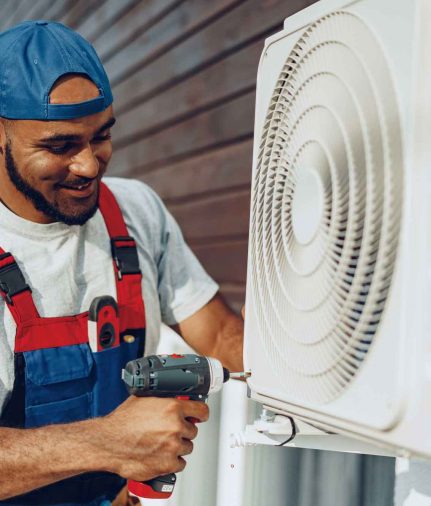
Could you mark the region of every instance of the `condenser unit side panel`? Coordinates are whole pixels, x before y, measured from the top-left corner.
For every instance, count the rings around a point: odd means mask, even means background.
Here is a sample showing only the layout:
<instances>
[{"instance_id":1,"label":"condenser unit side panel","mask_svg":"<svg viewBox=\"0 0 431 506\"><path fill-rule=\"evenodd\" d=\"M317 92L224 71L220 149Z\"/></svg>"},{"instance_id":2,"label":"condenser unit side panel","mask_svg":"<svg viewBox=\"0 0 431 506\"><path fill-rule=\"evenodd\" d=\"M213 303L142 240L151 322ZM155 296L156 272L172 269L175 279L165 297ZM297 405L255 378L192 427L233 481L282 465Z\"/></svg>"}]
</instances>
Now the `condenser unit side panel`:
<instances>
[{"instance_id":1,"label":"condenser unit side panel","mask_svg":"<svg viewBox=\"0 0 431 506\"><path fill-rule=\"evenodd\" d=\"M427 351L419 344L424 322L414 309L424 305L418 300L422 296L429 301L429 278L412 278L409 251L413 243L421 250L429 246L419 232L413 233L409 224L411 220L420 219L426 227L426 213L429 209L418 209L415 203L416 192L426 179L425 175L418 181L410 181L417 159L413 155L414 110L412 98L414 93L416 71L413 44L419 45L415 31L421 1L361 0L347 2L335 1L319 2L286 20L284 33L268 39L259 68L253 171L253 186L255 182L262 134L273 91L281 70L307 23L337 10L349 13L367 26L380 47L386 61L395 95L394 119L400 122L400 142L402 150L404 172L401 183L403 187L401 233L391 286L378 332L360 368L343 393L329 402L323 403L308 402L292 391L287 391L266 349L258 316L259 312L251 287L257 284L252 278L258 274L250 268L252 243L249 247L249 259L245 338L245 363L254 372L249 381L253 397L268 398L268 406L275 399L274 406L283 403L294 412L312 419L333 420L332 427L352 427L355 423L362 432L372 436L371 429L388 430L396 426L405 413L408 391L420 382L423 373L414 354ZM408 314L417 316L415 325L409 320ZM378 86L371 73L369 80L372 86ZM423 287L420 294L417 290L417 286ZM418 262L424 259L419 254ZM412 337L412 330L418 337Z\"/></svg>"}]
</instances>

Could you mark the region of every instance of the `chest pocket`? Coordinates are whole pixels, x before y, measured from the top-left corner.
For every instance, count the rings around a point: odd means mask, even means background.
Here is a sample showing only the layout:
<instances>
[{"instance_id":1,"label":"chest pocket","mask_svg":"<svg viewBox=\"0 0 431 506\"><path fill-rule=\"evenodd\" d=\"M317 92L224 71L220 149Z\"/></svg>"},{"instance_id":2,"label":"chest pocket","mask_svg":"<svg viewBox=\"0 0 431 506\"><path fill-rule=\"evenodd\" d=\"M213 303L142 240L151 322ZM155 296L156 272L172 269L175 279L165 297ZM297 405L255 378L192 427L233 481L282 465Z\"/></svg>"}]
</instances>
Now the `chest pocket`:
<instances>
[{"instance_id":1,"label":"chest pocket","mask_svg":"<svg viewBox=\"0 0 431 506\"><path fill-rule=\"evenodd\" d=\"M25 369L25 427L36 427L49 424L66 423L91 418L92 392L96 374L93 357L89 345L85 343L55 348L40 349L24 353Z\"/></svg>"}]
</instances>

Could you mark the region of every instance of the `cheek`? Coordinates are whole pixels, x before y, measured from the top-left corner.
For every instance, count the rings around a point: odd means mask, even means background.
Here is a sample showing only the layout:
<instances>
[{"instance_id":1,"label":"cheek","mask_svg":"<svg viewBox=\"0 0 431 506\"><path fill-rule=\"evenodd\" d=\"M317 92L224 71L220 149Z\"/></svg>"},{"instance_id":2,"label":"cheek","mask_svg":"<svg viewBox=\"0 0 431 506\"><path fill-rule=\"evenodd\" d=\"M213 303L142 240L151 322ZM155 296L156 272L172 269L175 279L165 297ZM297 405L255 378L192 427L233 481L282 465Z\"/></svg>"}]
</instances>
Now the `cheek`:
<instances>
[{"instance_id":1,"label":"cheek","mask_svg":"<svg viewBox=\"0 0 431 506\"><path fill-rule=\"evenodd\" d=\"M32 181L36 186L46 184L55 183L64 178L64 176L67 172L67 164L59 158L51 156L47 153L35 154L26 160L26 162L23 166L23 176L30 181Z\"/></svg>"},{"instance_id":2,"label":"cheek","mask_svg":"<svg viewBox=\"0 0 431 506\"><path fill-rule=\"evenodd\" d=\"M112 149L112 144L111 142L107 142L97 146L94 152L95 156L103 163L106 165L109 161L112 155L113 147Z\"/></svg>"}]
</instances>

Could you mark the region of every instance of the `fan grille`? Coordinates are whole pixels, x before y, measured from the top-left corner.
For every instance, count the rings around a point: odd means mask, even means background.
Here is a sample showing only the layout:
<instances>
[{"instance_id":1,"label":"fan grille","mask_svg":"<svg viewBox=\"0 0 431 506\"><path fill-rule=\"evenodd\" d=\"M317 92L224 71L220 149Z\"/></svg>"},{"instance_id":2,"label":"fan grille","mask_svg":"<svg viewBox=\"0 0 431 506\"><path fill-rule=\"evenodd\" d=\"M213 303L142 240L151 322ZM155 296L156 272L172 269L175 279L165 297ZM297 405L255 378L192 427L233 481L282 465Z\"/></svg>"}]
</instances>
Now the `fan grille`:
<instances>
[{"instance_id":1,"label":"fan grille","mask_svg":"<svg viewBox=\"0 0 431 506\"><path fill-rule=\"evenodd\" d=\"M288 396L320 404L329 402L341 394L355 376L376 336L391 284L399 237L402 200L402 142L397 100L388 64L379 42L364 22L352 14L340 11L321 18L306 29L291 52L276 83L263 128L253 186L250 245L251 249L251 289L263 346Z\"/></svg>"}]
</instances>

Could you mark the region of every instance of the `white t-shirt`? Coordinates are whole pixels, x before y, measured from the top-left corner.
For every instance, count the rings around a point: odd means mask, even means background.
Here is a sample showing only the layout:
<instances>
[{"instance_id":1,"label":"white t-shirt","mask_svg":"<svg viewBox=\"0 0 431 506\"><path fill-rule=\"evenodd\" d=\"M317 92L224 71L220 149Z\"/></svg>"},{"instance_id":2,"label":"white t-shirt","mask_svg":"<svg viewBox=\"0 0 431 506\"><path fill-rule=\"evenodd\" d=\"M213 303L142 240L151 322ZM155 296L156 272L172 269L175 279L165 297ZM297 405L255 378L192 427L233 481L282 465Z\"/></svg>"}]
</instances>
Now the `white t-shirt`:
<instances>
[{"instance_id":1,"label":"white t-shirt","mask_svg":"<svg viewBox=\"0 0 431 506\"><path fill-rule=\"evenodd\" d=\"M116 297L115 283L109 237L100 210L83 226L71 226L61 223L41 224L28 221L14 214L0 203L0 245L4 250L12 253L32 291L36 307L41 317L51 317L73 315L87 311L94 297L105 295ZM142 288L146 312L147 325L145 354L155 353L159 338L161 322L171 325L182 321L204 306L217 292L218 286L205 272L183 239L180 229L159 198L148 186L138 181L118 178L104 178L105 182L115 195L123 214L129 233L136 241L143 279ZM16 325L4 301L0 297L0 410L13 386L14 377L13 354Z\"/></svg>"}]
</instances>

